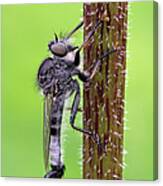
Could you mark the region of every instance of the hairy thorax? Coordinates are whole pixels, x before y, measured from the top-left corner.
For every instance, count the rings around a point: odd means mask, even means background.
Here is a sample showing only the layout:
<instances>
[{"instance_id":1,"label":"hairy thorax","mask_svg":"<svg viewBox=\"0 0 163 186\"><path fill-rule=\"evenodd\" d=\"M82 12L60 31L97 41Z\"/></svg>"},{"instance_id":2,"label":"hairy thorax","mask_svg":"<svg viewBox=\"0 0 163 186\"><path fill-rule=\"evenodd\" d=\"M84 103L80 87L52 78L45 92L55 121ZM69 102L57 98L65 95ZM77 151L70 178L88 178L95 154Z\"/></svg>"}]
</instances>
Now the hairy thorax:
<instances>
[{"instance_id":1,"label":"hairy thorax","mask_svg":"<svg viewBox=\"0 0 163 186\"><path fill-rule=\"evenodd\" d=\"M62 60L60 60L54 61L54 65L53 70L54 70L53 72L54 78L62 82L66 81L71 77L71 73L73 69L72 65L67 64L63 58Z\"/></svg>"}]
</instances>

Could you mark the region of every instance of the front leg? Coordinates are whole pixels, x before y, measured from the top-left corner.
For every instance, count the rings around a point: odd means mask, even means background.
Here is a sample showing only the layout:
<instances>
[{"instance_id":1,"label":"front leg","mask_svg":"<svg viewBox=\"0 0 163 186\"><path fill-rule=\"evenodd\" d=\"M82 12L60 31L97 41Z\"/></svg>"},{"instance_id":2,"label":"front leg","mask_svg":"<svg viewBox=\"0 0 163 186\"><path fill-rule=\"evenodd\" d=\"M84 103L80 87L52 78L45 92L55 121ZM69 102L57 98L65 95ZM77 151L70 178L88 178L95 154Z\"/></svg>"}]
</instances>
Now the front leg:
<instances>
[{"instance_id":1,"label":"front leg","mask_svg":"<svg viewBox=\"0 0 163 186\"><path fill-rule=\"evenodd\" d=\"M79 79L84 82L87 82L91 80L94 76L98 70L98 68L101 62L101 60L105 58L111 54L117 51L116 49L112 49L114 50L109 50L105 52L104 53L94 64L91 72L90 73L87 71L83 71L83 72L79 69L75 68L77 69L74 69L74 72L73 70L71 74L72 76L74 75L78 75Z\"/></svg>"},{"instance_id":2,"label":"front leg","mask_svg":"<svg viewBox=\"0 0 163 186\"><path fill-rule=\"evenodd\" d=\"M98 60L94 63L92 71L89 76L89 80L91 80L94 76L98 70L99 64L100 66L101 60L102 60L107 57L111 54L117 51L116 49L111 49L113 50L108 50L105 52L103 54Z\"/></svg>"},{"instance_id":3,"label":"front leg","mask_svg":"<svg viewBox=\"0 0 163 186\"><path fill-rule=\"evenodd\" d=\"M90 74L89 72L85 71L81 71L80 69L76 68L72 71L71 76L73 76L77 75L82 82L87 82L89 80Z\"/></svg>"}]
</instances>

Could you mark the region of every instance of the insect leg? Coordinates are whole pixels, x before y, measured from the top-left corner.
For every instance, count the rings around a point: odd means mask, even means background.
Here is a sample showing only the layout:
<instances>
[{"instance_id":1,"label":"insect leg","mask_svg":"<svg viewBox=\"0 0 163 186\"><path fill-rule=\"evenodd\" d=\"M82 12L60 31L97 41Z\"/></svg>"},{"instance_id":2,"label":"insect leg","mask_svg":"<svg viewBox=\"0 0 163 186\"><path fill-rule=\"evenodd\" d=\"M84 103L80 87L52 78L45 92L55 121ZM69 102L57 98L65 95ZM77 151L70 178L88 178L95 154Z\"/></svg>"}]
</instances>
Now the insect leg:
<instances>
[{"instance_id":1,"label":"insect leg","mask_svg":"<svg viewBox=\"0 0 163 186\"><path fill-rule=\"evenodd\" d=\"M91 38L95 33L98 27L102 24L104 23L102 22L104 21L101 20L97 21L97 22L94 27L92 31L90 32L89 33L85 40L82 44L78 50L81 51L82 48L88 43Z\"/></svg>"},{"instance_id":2,"label":"insect leg","mask_svg":"<svg viewBox=\"0 0 163 186\"><path fill-rule=\"evenodd\" d=\"M116 48L114 51L114 49L112 50L108 50L105 52L104 53L98 60L94 63L91 71L93 72L89 73L90 70L81 71L80 69L76 68L72 71L71 75L74 76L74 75L78 75L79 79L84 82L88 82L91 78L92 79L95 74L96 73L100 63L102 62L100 61L109 55L117 51Z\"/></svg>"},{"instance_id":3,"label":"insect leg","mask_svg":"<svg viewBox=\"0 0 163 186\"><path fill-rule=\"evenodd\" d=\"M77 67L80 63L80 52L82 48L86 45L94 34L97 29L103 22L104 21L99 20L101 21L98 21L92 31L90 32L85 40L76 52L74 63Z\"/></svg>"},{"instance_id":4,"label":"insect leg","mask_svg":"<svg viewBox=\"0 0 163 186\"><path fill-rule=\"evenodd\" d=\"M117 51L116 49L112 49L114 50L109 50L105 52L104 53L98 60L94 63L92 71L89 76L89 80L91 80L94 76L97 71L99 66L101 62L101 60L102 60L111 54Z\"/></svg>"},{"instance_id":5,"label":"insect leg","mask_svg":"<svg viewBox=\"0 0 163 186\"><path fill-rule=\"evenodd\" d=\"M71 125L73 129L77 130L77 131L81 132L85 135L86 135L90 136L92 140L96 143L101 150L103 150L103 144L102 146L101 141L98 134L97 134L92 131L86 129L82 129L76 126L75 123L75 118L77 113L80 100L80 88L78 82L75 80L74 80L72 85L73 89L74 92L75 90L75 95L71 111L70 122Z\"/></svg>"},{"instance_id":6,"label":"insect leg","mask_svg":"<svg viewBox=\"0 0 163 186\"><path fill-rule=\"evenodd\" d=\"M77 25L67 36L65 39L69 39L80 27L82 27L84 22L83 21Z\"/></svg>"},{"instance_id":7,"label":"insect leg","mask_svg":"<svg viewBox=\"0 0 163 186\"><path fill-rule=\"evenodd\" d=\"M73 88L75 92L75 95L71 111L70 122L71 125L73 129L77 130L78 131L83 133L83 134L91 136L96 143L97 141L96 137L93 133L93 132L86 129L82 129L76 126L75 125L75 119L78 109L78 108L80 101L80 88L78 83L75 79L73 82Z\"/></svg>"},{"instance_id":8,"label":"insect leg","mask_svg":"<svg viewBox=\"0 0 163 186\"><path fill-rule=\"evenodd\" d=\"M73 102L73 104L71 110L70 123L73 129L74 129L78 131L88 135L92 135L92 132L88 130L79 128L76 126L75 125L75 119L78 109L78 108L80 101L80 88L78 82L75 80L74 79L72 86L74 92L75 90L75 96Z\"/></svg>"}]
</instances>

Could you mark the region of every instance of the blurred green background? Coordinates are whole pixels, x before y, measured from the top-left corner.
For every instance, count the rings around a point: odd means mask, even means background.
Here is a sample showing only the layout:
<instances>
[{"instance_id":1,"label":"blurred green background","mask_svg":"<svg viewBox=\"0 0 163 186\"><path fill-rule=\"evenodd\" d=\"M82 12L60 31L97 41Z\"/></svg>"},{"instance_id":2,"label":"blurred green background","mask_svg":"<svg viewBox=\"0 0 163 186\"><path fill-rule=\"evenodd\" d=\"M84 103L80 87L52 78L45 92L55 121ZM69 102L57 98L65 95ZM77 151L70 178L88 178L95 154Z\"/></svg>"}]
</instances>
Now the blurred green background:
<instances>
[{"instance_id":1,"label":"blurred green background","mask_svg":"<svg viewBox=\"0 0 163 186\"><path fill-rule=\"evenodd\" d=\"M73 3L63 4L21 5L5 5L1 6L2 36L2 117L2 176L29 177L42 177L44 174L42 138L43 122L43 99L38 90L36 84L36 76L38 68L42 60L49 56L47 45L49 41L53 39L53 33L62 31L69 32L75 25L79 23L82 16L82 3L72 4ZM126 100L125 129L130 129L125 131L124 145L127 153L124 159L126 166L123 173L124 179L141 179L145 180L153 178L153 83L153 31L152 27L153 13L153 4L148 2L133 2L129 4L129 32L127 66L128 72L126 84ZM72 130L68 123L69 119L68 111L64 111L62 143L64 152L64 160L66 167L65 178L82 178L82 135ZM75 36L73 42L78 45L82 42L82 33L80 30ZM82 115L79 113L76 120L79 126L82 126ZM71 104L71 100L66 103L68 108Z\"/></svg>"},{"instance_id":2,"label":"blurred green background","mask_svg":"<svg viewBox=\"0 0 163 186\"><path fill-rule=\"evenodd\" d=\"M154 76L153 72L156 67L157 63L154 59L153 50L153 41L154 37L153 32L153 7L154 5L152 1L150 2L135 2L129 3L129 17L128 24L129 24L127 49L128 53L127 60L127 69L126 94L126 101L125 128L126 128L124 141L125 147L128 153L125 157L126 167L124 170L124 178L128 179L143 180L153 180L155 172L154 161L154 129L156 126L153 115L155 111L153 108L154 104L154 87L155 89L154 80Z\"/></svg>"}]
</instances>

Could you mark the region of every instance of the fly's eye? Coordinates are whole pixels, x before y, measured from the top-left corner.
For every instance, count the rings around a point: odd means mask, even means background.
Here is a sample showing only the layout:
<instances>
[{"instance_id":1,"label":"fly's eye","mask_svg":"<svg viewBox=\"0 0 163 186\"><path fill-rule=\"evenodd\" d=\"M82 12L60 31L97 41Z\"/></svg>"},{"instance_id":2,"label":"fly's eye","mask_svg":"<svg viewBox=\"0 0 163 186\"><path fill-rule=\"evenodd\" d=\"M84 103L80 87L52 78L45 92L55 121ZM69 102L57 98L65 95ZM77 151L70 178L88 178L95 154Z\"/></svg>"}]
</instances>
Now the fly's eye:
<instances>
[{"instance_id":1,"label":"fly's eye","mask_svg":"<svg viewBox=\"0 0 163 186\"><path fill-rule=\"evenodd\" d=\"M53 44L51 47L52 52L56 55L62 57L66 55L67 53L67 49L63 43L55 43L57 44Z\"/></svg>"}]
</instances>

